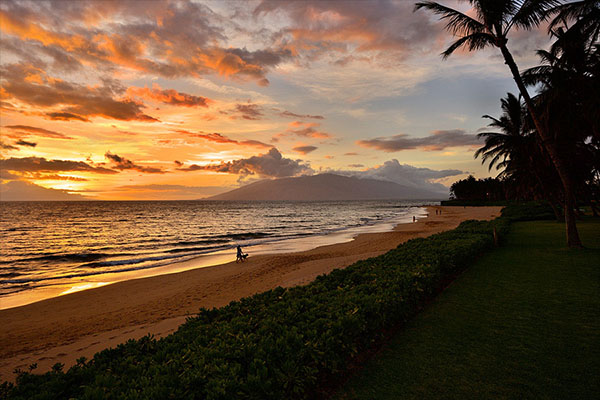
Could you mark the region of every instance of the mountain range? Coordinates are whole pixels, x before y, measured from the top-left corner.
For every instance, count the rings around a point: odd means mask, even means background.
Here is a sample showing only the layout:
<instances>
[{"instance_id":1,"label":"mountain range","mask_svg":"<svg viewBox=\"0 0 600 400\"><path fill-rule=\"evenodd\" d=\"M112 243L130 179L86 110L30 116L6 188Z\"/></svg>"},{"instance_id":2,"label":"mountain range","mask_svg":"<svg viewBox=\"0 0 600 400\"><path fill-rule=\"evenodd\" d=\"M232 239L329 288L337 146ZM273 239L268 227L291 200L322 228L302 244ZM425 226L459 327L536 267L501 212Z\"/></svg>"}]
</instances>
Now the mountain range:
<instances>
[{"instance_id":1,"label":"mountain range","mask_svg":"<svg viewBox=\"0 0 600 400\"><path fill-rule=\"evenodd\" d=\"M239 201L250 200L264 201L275 200L320 201L353 200L381 200L394 199L417 200L434 200L447 199L448 195L443 193L401 185L393 182L344 176L328 173L316 175L266 180L252 183L234 190L207 198L209 200L235 200Z\"/></svg>"}]
</instances>

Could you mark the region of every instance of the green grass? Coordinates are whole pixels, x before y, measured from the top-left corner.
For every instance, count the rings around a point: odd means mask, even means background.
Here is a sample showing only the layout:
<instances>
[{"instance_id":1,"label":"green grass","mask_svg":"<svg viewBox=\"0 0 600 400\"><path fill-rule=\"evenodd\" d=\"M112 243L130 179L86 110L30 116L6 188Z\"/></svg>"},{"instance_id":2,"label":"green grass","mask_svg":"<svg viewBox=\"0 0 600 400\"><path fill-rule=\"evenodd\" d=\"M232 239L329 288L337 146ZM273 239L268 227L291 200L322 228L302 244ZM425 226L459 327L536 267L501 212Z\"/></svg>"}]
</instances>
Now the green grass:
<instances>
[{"instance_id":1,"label":"green grass","mask_svg":"<svg viewBox=\"0 0 600 400\"><path fill-rule=\"evenodd\" d=\"M564 246L564 225L548 221L514 223L504 245L478 260L447 289L410 322L341 389L335 399L448 399L483 398L506 399L524 398L547 399L600 399L600 220L580 222L579 228L586 249L570 251Z\"/></svg>"}]
</instances>

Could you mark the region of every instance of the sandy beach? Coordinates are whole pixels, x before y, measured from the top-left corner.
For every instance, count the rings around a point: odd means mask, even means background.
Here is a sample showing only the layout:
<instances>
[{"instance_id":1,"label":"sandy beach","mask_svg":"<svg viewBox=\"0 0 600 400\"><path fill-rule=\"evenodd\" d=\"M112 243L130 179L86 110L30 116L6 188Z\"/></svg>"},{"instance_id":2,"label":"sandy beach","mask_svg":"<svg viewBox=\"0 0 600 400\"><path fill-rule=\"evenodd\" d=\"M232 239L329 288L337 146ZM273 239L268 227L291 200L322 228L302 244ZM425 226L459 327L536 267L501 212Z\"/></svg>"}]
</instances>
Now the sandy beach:
<instances>
[{"instance_id":1,"label":"sandy beach","mask_svg":"<svg viewBox=\"0 0 600 400\"><path fill-rule=\"evenodd\" d=\"M151 334L158 338L173 333L188 316L192 316L202 307L220 307L234 300L280 286L287 287L306 284L319 275L347 266L359 260L379 255L412 238L423 237L456 227L460 222L470 219L491 219L499 215L501 207L444 207L432 206L427 208L429 216L414 223L400 224L392 232L360 234L351 242L335 244L295 253L256 256L241 264L230 263L176 273L126 281L49 299L24 306L4 310L0 310L0 344L0 380L13 380L12 371L16 368L27 369L30 364L37 363L39 373L46 371L57 362L73 365L79 357L91 358L96 352L108 347L113 347L129 339Z\"/></svg>"}]
</instances>

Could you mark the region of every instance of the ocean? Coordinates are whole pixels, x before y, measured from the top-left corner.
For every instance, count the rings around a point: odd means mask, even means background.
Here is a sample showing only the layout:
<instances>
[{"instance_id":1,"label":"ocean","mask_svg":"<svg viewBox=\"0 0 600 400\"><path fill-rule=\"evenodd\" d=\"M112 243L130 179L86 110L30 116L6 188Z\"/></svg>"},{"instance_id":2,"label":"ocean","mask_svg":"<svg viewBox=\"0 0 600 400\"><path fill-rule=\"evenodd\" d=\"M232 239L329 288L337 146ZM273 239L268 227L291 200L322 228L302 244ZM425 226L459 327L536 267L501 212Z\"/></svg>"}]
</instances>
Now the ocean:
<instances>
[{"instance_id":1,"label":"ocean","mask_svg":"<svg viewBox=\"0 0 600 400\"><path fill-rule=\"evenodd\" d=\"M322 237L329 237L333 234L344 236L345 240L358 233L376 230L389 230L394 224L411 221L413 215L422 215L425 210L419 206L437 202L409 201L250 202L189 201L88 201L84 202L1 202L0 211L0 308L6 308L1 300L26 292L57 287L67 287L91 281L115 282L116 277L134 271L139 276L170 272L165 266L214 254L231 254L231 260L235 259L235 246L240 245L252 255L254 249L263 253L304 250L301 243L314 247Z\"/></svg>"}]
</instances>

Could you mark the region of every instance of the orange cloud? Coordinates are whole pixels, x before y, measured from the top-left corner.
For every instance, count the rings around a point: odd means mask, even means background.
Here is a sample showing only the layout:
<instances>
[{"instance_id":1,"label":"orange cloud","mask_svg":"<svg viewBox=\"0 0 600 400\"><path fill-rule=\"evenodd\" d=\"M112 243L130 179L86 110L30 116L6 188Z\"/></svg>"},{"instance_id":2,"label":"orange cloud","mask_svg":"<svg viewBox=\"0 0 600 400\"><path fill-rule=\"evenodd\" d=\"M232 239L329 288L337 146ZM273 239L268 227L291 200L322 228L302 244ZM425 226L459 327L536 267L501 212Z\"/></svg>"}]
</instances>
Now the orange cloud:
<instances>
[{"instance_id":1,"label":"orange cloud","mask_svg":"<svg viewBox=\"0 0 600 400\"><path fill-rule=\"evenodd\" d=\"M273 146L266 154L262 154L245 159L234 160L229 162L223 162L219 164L203 165L198 165L194 164L184 168L179 168L179 170L186 171L195 171L202 170L225 173L238 174L242 177L250 175L258 175L266 177L282 177L295 176L314 172L310 166L301 162L300 160L294 160L283 157L279 151Z\"/></svg>"},{"instance_id":2,"label":"orange cloud","mask_svg":"<svg viewBox=\"0 0 600 400\"><path fill-rule=\"evenodd\" d=\"M245 49L220 47L218 43L227 38L221 32L222 28L215 25L215 13L206 6L189 2L155 2L145 3L142 11L137 2L82 2L73 7L67 2L47 5L36 6L9 4L0 11L0 28L9 40L18 39L18 43L11 45L9 50L23 59L30 61L35 53L42 53L53 59L54 67L66 70L74 70L83 66L100 68L105 71L116 73L122 68L151 73L170 78L182 76L199 76L214 73L230 78L242 80L253 80L264 86L269 84L266 75L268 69L293 55L286 49L268 49L249 51ZM115 23L101 24L101 20L119 15L118 31Z\"/></svg>"},{"instance_id":3,"label":"orange cloud","mask_svg":"<svg viewBox=\"0 0 600 400\"><path fill-rule=\"evenodd\" d=\"M82 36L76 35L60 34L41 28L39 24L35 24L27 21L20 21L14 18L8 13L0 9L0 27L5 33L15 35L23 39L40 41L44 46L56 45L63 48L68 51L72 51L83 46L86 41Z\"/></svg>"},{"instance_id":4,"label":"orange cloud","mask_svg":"<svg viewBox=\"0 0 600 400\"><path fill-rule=\"evenodd\" d=\"M207 140L213 142L223 144L232 144L251 147L264 148L271 148L274 146L255 140L244 140L238 141L225 136L219 133L206 133L202 132L196 133L184 130L177 130L176 132L195 137Z\"/></svg>"},{"instance_id":5,"label":"orange cloud","mask_svg":"<svg viewBox=\"0 0 600 400\"><path fill-rule=\"evenodd\" d=\"M134 96L143 98L172 105L188 107L208 107L209 103L212 102L210 99L181 92L179 92L173 89L162 89L158 84L154 83L151 89L147 87L140 88L138 87L129 87L126 92L128 96L134 97Z\"/></svg>"},{"instance_id":6,"label":"orange cloud","mask_svg":"<svg viewBox=\"0 0 600 400\"><path fill-rule=\"evenodd\" d=\"M299 121L294 121L289 124L290 128L288 128L283 134L290 134L295 135L301 137L313 138L324 139L328 139L334 137L330 134L316 129L321 124L313 122L307 123ZM297 128L299 129L292 129Z\"/></svg>"},{"instance_id":7,"label":"orange cloud","mask_svg":"<svg viewBox=\"0 0 600 400\"><path fill-rule=\"evenodd\" d=\"M157 173L162 174L166 172L159 168L150 167L146 167L136 164L130 160L124 158L116 154L113 154L107 151L104 156L114 164L114 168L120 170L134 170L139 172L148 173Z\"/></svg>"},{"instance_id":8,"label":"orange cloud","mask_svg":"<svg viewBox=\"0 0 600 400\"><path fill-rule=\"evenodd\" d=\"M300 145L293 148L292 150L299 153L303 155L305 155L316 150L317 150L317 146L305 145L304 146Z\"/></svg>"},{"instance_id":9,"label":"orange cloud","mask_svg":"<svg viewBox=\"0 0 600 400\"><path fill-rule=\"evenodd\" d=\"M103 86L95 87L90 87L68 82L53 78L45 74L40 74L41 83L27 81L26 77L39 70L30 65L22 64L11 64L1 69L4 92L7 97L34 106L43 111L52 119L66 120L71 119L85 120L89 117L102 117L120 120L159 121L146 114L142 111L144 105L126 98L121 100L114 99L121 89L115 86L114 82L105 82Z\"/></svg>"}]
</instances>

